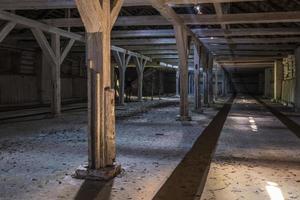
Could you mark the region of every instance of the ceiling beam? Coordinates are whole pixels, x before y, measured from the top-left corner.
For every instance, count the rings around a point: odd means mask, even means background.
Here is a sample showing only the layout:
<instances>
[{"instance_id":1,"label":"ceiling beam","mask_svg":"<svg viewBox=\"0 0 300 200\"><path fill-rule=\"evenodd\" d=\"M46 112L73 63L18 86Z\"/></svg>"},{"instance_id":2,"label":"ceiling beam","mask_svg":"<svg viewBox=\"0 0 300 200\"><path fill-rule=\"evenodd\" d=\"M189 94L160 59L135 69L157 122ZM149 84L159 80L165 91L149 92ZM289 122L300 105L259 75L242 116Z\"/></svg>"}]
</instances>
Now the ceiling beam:
<instances>
[{"instance_id":1,"label":"ceiling beam","mask_svg":"<svg viewBox=\"0 0 300 200\"><path fill-rule=\"evenodd\" d=\"M227 24L231 24L268 23L273 23L296 22L300 22L300 11L291 11L287 12L268 12L252 13L230 14L223 14L221 18L216 15L198 15L190 14L178 15L183 21L186 25L198 25ZM162 16L158 15L152 16L125 16L119 17L115 25L116 26L140 26L163 25L171 25L171 22L170 22ZM57 27L83 27L83 24L80 18L60 18L56 19L47 19L42 21L48 24Z\"/></svg>"},{"instance_id":2,"label":"ceiling beam","mask_svg":"<svg viewBox=\"0 0 300 200\"><path fill-rule=\"evenodd\" d=\"M228 56L216 56L216 62L221 62L225 63L230 62L259 62L274 61L274 60L283 58L283 56L238 56L234 57Z\"/></svg>"},{"instance_id":3,"label":"ceiling beam","mask_svg":"<svg viewBox=\"0 0 300 200\"><path fill-rule=\"evenodd\" d=\"M289 43L300 43L300 37L278 37L276 38L232 38L228 39L224 38L212 38L214 39L208 38L201 38L201 41L208 44L217 44L221 43L224 44L264 44Z\"/></svg>"},{"instance_id":4,"label":"ceiling beam","mask_svg":"<svg viewBox=\"0 0 300 200\"><path fill-rule=\"evenodd\" d=\"M12 22L16 24L18 24L31 28L37 28L43 31L54 34L58 34L63 37L74 39L78 41L85 42L85 38L82 36L78 34L73 33L60 29L56 27L50 26L46 24L20 16L4 11L0 11L0 19Z\"/></svg>"},{"instance_id":5,"label":"ceiling beam","mask_svg":"<svg viewBox=\"0 0 300 200\"><path fill-rule=\"evenodd\" d=\"M273 44L296 43L300 43L300 37L294 37L280 38L276 37L278 38L232 38L228 39L222 38L201 38L201 41L206 44ZM147 38L143 39L113 39L112 42L114 45L121 46L143 45L164 44L176 44L176 40L173 38Z\"/></svg>"},{"instance_id":6,"label":"ceiling beam","mask_svg":"<svg viewBox=\"0 0 300 200\"><path fill-rule=\"evenodd\" d=\"M74 0L54 0L50 1L48 0L1 0L0 5L0 9L7 10L24 10L45 9L55 9L72 8L76 8L76 5ZM188 4L209 3L216 3L237 2L243 2L258 1L262 1L260 0L184 0L186 1L178 0L164 0L164 3L171 4L169 5ZM122 6L151 6L151 0L124 0L124 5Z\"/></svg>"},{"instance_id":7,"label":"ceiling beam","mask_svg":"<svg viewBox=\"0 0 300 200\"><path fill-rule=\"evenodd\" d=\"M300 28L238 28L234 29L226 30L225 31L221 29L192 29L193 32L199 37L224 37L225 35L230 36L257 36L266 35L264 36L273 35L300 35ZM175 36L174 30L172 29L155 29L151 30L148 29L144 30L125 30L113 31L112 33L112 37L115 38L127 38L148 37L166 37Z\"/></svg>"}]
</instances>

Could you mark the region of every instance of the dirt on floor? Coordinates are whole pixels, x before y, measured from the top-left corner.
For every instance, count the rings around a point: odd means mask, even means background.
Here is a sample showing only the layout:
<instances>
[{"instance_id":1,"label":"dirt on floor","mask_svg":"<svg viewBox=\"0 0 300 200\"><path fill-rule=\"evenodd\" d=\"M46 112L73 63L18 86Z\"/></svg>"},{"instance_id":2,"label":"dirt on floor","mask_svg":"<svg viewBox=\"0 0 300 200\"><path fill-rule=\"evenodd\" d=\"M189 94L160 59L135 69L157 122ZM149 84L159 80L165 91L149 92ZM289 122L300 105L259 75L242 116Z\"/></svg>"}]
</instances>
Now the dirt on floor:
<instances>
[{"instance_id":1,"label":"dirt on floor","mask_svg":"<svg viewBox=\"0 0 300 200\"><path fill-rule=\"evenodd\" d=\"M122 173L116 178L109 182L85 181L71 178L77 167L87 162L87 127L86 112L81 110L74 110L63 114L59 119L28 119L5 123L0 125L0 200L14 200L69 199L85 200L94 199L117 199L150 200L164 183L205 128L216 114L218 110L211 108L205 110L204 114L192 113L193 121L184 123L175 120L179 111L178 106L169 106L153 109L148 112L117 121L117 160L122 166Z\"/></svg>"},{"instance_id":2,"label":"dirt on floor","mask_svg":"<svg viewBox=\"0 0 300 200\"><path fill-rule=\"evenodd\" d=\"M299 138L261 104L249 96L245 97L239 96L235 101L224 127L218 145L210 170L207 181L201 200L296 200L300 200L300 142Z\"/></svg>"}]
</instances>

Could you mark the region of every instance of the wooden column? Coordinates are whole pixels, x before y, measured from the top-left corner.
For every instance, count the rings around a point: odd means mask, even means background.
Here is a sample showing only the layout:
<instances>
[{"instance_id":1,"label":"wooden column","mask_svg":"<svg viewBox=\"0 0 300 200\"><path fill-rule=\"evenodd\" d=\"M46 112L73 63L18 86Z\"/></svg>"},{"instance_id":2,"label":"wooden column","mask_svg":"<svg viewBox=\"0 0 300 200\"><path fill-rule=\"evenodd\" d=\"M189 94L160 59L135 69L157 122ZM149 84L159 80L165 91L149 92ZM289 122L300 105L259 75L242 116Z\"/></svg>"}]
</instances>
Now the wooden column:
<instances>
[{"instance_id":1,"label":"wooden column","mask_svg":"<svg viewBox=\"0 0 300 200\"><path fill-rule=\"evenodd\" d=\"M89 178L91 175L94 178L105 179L113 177L119 172L119 168L114 165L116 155L115 144L115 98L114 91L111 87L111 30L121 8L123 1L119 0L114 1L112 9L110 0L101 0L101 4L99 0L75 0L76 4L87 32L87 49L88 71L88 108L89 124L88 128L89 138L89 165L87 171L81 170L77 170L77 178ZM108 169L113 170L109 173L99 173L102 171Z\"/></svg>"},{"instance_id":2,"label":"wooden column","mask_svg":"<svg viewBox=\"0 0 300 200\"><path fill-rule=\"evenodd\" d=\"M282 60L276 60L274 63L274 100L276 101L280 101L281 99L282 93L282 89L283 75L283 65Z\"/></svg>"},{"instance_id":3,"label":"wooden column","mask_svg":"<svg viewBox=\"0 0 300 200\"><path fill-rule=\"evenodd\" d=\"M61 113L61 87L60 68L62 63L71 49L75 41L74 39L70 39L67 45L61 53L62 48L60 42L60 35L56 33L57 34L51 34L51 44L48 42L46 37L42 31L40 29L36 28L32 28L32 32L36 39L51 67L51 108L53 116L59 116Z\"/></svg>"},{"instance_id":4,"label":"wooden column","mask_svg":"<svg viewBox=\"0 0 300 200\"><path fill-rule=\"evenodd\" d=\"M209 54L208 72L208 93L209 105L213 103L213 98L214 100L213 93L213 87L214 89L213 80L213 58L211 54Z\"/></svg>"},{"instance_id":5,"label":"wooden column","mask_svg":"<svg viewBox=\"0 0 300 200\"><path fill-rule=\"evenodd\" d=\"M179 97L180 83L179 78L180 80L180 76L179 69L177 69L176 72L176 96Z\"/></svg>"},{"instance_id":6,"label":"wooden column","mask_svg":"<svg viewBox=\"0 0 300 200\"><path fill-rule=\"evenodd\" d=\"M164 71L159 71L159 97L164 94Z\"/></svg>"},{"instance_id":7,"label":"wooden column","mask_svg":"<svg viewBox=\"0 0 300 200\"><path fill-rule=\"evenodd\" d=\"M118 66L120 80L119 78L119 103L120 105L124 105L124 98L125 80L125 76L126 70L128 66L129 62L131 58L131 55L127 55L125 54L127 53L123 52L114 51L113 54L116 62Z\"/></svg>"},{"instance_id":8,"label":"wooden column","mask_svg":"<svg viewBox=\"0 0 300 200\"><path fill-rule=\"evenodd\" d=\"M208 54L204 51L203 50L201 58L205 58L203 60L203 86L204 90L203 92L204 102L203 102L205 106L208 106L209 104L209 76L208 78L209 70L209 63Z\"/></svg>"},{"instance_id":9,"label":"wooden column","mask_svg":"<svg viewBox=\"0 0 300 200\"><path fill-rule=\"evenodd\" d=\"M295 60L296 64L295 62L296 68L296 78L295 95L295 108L297 112L300 112L300 47L298 47L297 49L296 47L295 54Z\"/></svg>"},{"instance_id":10,"label":"wooden column","mask_svg":"<svg viewBox=\"0 0 300 200\"><path fill-rule=\"evenodd\" d=\"M138 80L138 101L142 101L143 93L143 77L144 77L143 75L144 71L147 61L147 60L142 57L139 57L135 56L134 59L134 61L136 65Z\"/></svg>"},{"instance_id":11,"label":"wooden column","mask_svg":"<svg viewBox=\"0 0 300 200\"><path fill-rule=\"evenodd\" d=\"M264 76L263 72L260 72L258 76L260 77L258 77L259 79L259 83L258 81L259 88L258 93L261 95L263 95L264 91Z\"/></svg>"},{"instance_id":12,"label":"wooden column","mask_svg":"<svg viewBox=\"0 0 300 200\"><path fill-rule=\"evenodd\" d=\"M52 113L56 116L61 114L61 80L60 73L61 69L60 46L60 36L57 34L52 34L51 37L51 45L55 55L57 55L56 58L56 60L51 67L52 71L51 72L51 84L52 88L51 99L51 103Z\"/></svg>"},{"instance_id":13,"label":"wooden column","mask_svg":"<svg viewBox=\"0 0 300 200\"><path fill-rule=\"evenodd\" d=\"M223 96L227 95L225 93L225 80L226 82L225 78L226 79L225 75L225 71L223 67L222 69L222 96Z\"/></svg>"},{"instance_id":14,"label":"wooden column","mask_svg":"<svg viewBox=\"0 0 300 200\"><path fill-rule=\"evenodd\" d=\"M271 84L271 79L272 73L271 75L271 70L270 68L266 68L265 71L265 88L264 92L265 90L264 95L265 97L270 98L271 96L271 89L272 91Z\"/></svg>"},{"instance_id":15,"label":"wooden column","mask_svg":"<svg viewBox=\"0 0 300 200\"><path fill-rule=\"evenodd\" d=\"M196 111L200 111L201 109L201 101L200 82L200 65L201 67L200 59L201 47L196 45L194 45L194 108Z\"/></svg>"},{"instance_id":16,"label":"wooden column","mask_svg":"<svg viewBox=\"0 0 300 200\"><path fill-rule=\"evenodd\" d=\"M190 40L188 36L187 32L183 26L179 25L175 25L174 27L176 39L176 43L180 61L179 71L180 73L180 115L179 119L183 121L186 121L191 119L189 115L189 111L188 92L188 59L190 43Z\"/></svg>"},{"instance_id":17,"label":"wooden column","mask_svg":"<svg viewBox=\"0 0 300 200\"><path fill-rule=\"evenodd\" d=\"M219 75L219 67L216 63L215 72L215 80L214 95L214 101L216 101L218 97L219 93L218 77Z\"/></svg>"}]
</instances>

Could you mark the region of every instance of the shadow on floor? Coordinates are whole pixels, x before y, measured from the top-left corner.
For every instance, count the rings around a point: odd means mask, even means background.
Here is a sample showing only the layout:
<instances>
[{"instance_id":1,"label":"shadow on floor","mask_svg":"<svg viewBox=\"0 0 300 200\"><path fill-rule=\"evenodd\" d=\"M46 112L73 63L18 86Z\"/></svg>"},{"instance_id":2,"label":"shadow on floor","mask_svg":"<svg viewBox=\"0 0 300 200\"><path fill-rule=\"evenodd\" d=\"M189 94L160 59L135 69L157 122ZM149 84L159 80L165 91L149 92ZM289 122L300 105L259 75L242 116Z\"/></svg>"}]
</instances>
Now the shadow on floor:
<instances>
[{"instance_id":1,"label":"shadow on floor","mask_svg":"<svg viewBox=\"0 0 300 200\"><path fill-rule=\"evenodd\" d=\"M75 200L109 200L111 197L111 191L113 184L113 180L112 180L108 182L98 181L86 180L82 185L79 190L74 199Z\"/></svg>"},{"instance_id":2,"label":"shadow on floor","mask_svg":"<svg viewBox=\"0 0 300 200\"><path fill-rule=\"evenodd\" d=\"M202 133L195 143L191 150L189 151L181 162L176 168L168 179L155 196L152 200L194 200L196 197L200 198L202 192L204 187L209 169L210 163L213 155L220 135L235 96L233 96L223 107L209 125Z\"/></svg>"},{"instance_id":3,"label":"shadow on floor","mask_svg":"<svg viewBox=\"0 0 300 200\"><path fill-rule=\"evenodd\" d=\"M300 138L300 125L299 125L288 117L276 109L268 105L264 102L258 98L256 97L254 97L256 100L264 106L274 115L291 131L298 137Z\"/></svg>"}]
</instances>

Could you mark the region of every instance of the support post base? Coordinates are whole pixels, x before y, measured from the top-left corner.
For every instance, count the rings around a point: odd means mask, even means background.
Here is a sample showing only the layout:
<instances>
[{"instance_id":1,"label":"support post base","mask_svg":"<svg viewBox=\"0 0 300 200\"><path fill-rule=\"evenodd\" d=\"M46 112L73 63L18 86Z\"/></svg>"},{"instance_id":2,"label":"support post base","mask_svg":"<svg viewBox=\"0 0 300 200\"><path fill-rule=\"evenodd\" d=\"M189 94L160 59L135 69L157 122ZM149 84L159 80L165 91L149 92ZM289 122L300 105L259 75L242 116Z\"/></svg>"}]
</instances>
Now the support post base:
<instances>
[{"instance_id":1,"label":"support post base","mask_svg":"<svg viewBox=\"0 0 300 200\"><path fill-rule=\"evenodd\" d=\"M106 181L110 180L115 177L121 173L121 165L117 164L113 164L115 165L111 166L96 170L94 169L88 169L87 167L81 166L76 170L74 175L71 177L78 179L94 180L101 181Z\"/></svg>"},{"instance_id":2,"label":"support post base","mask_svg":"<svg viewBox=\"0 0 300 200\"><path fill-rule=\"evenodd\" d=\"M176 119L176 121L192 121L192 118L189 116L177 116Z\"/></svg>"}]
</instances>

